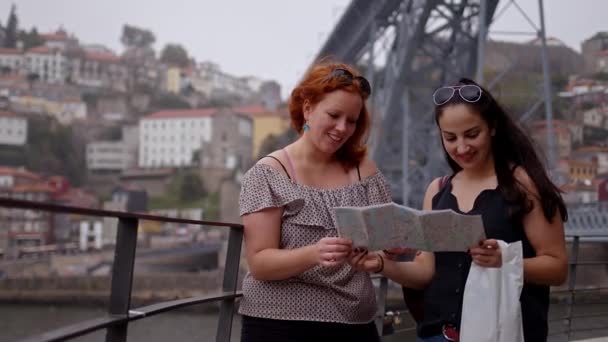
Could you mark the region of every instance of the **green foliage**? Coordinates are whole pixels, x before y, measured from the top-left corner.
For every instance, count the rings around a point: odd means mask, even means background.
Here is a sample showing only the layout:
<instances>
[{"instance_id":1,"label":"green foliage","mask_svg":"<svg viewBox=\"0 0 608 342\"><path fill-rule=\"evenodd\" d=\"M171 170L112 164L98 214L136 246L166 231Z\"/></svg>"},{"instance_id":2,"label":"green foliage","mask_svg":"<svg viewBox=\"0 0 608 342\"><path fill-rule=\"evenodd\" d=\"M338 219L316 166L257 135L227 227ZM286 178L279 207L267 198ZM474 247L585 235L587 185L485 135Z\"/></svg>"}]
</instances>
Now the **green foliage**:
<instances>
[{"instance_id":1,"label":"green foliage","mask_svg":"<svg viewBox=\"0 0 608 342\"><path fill-rule=\"evenodd\" d=\"M159 197L149 197L149 205L150 209L160 209L175 208L179 209L192 208L199 208L204 207L205 199L200 197L198 200L190 202L183 202L174 194L169 194Z\"/></svg>"},{"instance_id":2,"label":"green foliage","mask_svg":"<svg viewBox=\"0 0 608 342\"><path fill-rule=\"evenodd\" d=\"M271 153L274 151L281 149L297 139L298 136L294 129L288 128L283 134L276 136L271 134L263 141L260 147L257 158L258 159Z\"/></svg>"},{"instance_id":3,"label":"green foliage","mask_svg":"<svg viewBox=\"0 0 608 342\"><path fill-rule=\"evenodd\" d=\"M96 108L99 99L99 95L95 93L83 93L82 96L82 100L87 106L87 108Z\"/></svg>"},{"instance_id":4,"label":"green foliage","mask_svg":"<svg viewBox=\"0 0 608 342\"><path fill-rule=\"evenodd\" d=\"M603 81L608 81L608 72L599 72L593 75L594 80L595 79Z\"/></svg>"},{"instance_id":5,"label":"green foliage","mask_svg":"<svg viewBox=\"0 0 608 342\"><path fill-rule=\"evenodd\" d=\"M227 108L237 106L243 101L241 101L242 99L237 95L231 95L229 96L220 97L216 97L209 99L206 103L206 107L223 108Z\"/></svg>"},{"instance_id":6,"label":"green foliage","mask_svg":"<svg viewBox=\"0 0 608 342\"><path fill-rule=\"evenodd\" d=\"M194 171L179 171L167 186L164 196L151 198L151 207L156 208L182 208L201 207L207 194L205 190L204 185L198 174Z\"/></svg>"},{"instance_id":7,"label":"green foliage","mask_svg":"<svg viewBox=\"0 0 608 342\"><path fill-rule=\"evenodd\" d=\"M173 208L177 209L196 208L203 208L206 220L213 220L219 218L219 208L220 204L218 192L209 194L205 191L204 186L198 174L194 171L186 171L177 175L167 187L166 191L164 196L149 198L149 205L151 209L162 209Z\"/></svg>"},{"instance_id":8,"label":"green foliage","mask_svg":"<svg viewBox=\"0 0 608 342\"><path fill-rule=\"evenodd\" d=\"M6 48L16 48L17 44L18 36L18 19L16 13L16 6L13 4L11 7L10 13L7 21L7 25L5 29L5 38L3 46Z\"/></svg>"},{"instance_id":9,"label":"green foliage","mask_svg":"<svg viewBox=\"0 0 608 342\"><path fill-rule=\"evenodd\" d=\"M198 174L193 172L189 172L181 176L181 181L179 187L179 197L181 201L186 202L190 202L195 201L207 195L206 194L203 184Z\"/></svg>"},{"instance_id":10,"label":"green foliage","mask_svg":"<svg viewBox=\"0 0 608 342\"><path fill-rule=\"evenodd\" d=\"M178 209L197 208L202 208L204 213L204 220L218 220L219 218L220 197L219 192L215 192L208 195L195 201L187 202L182 202L177 196L169 194L161 197L153 197L149 198L149 208L153 210L156 209L163 209L174 208Z\"/></svg>"},{"instance_id":11,"label":"green foliage","mask_svg":"<svg viewBox=\"0 0 608 342\"><path fill-rule=\"evenodd\" d=\"M219 192L215 192L206 197L203 205L204 213L204 219L206 220L215 221L219 220L220 214L220 196Z\"/></svg>"},{"instance_id":12,"label":"green foliage","mask_svg":"<svg viewBox=\"0 0 608 342\"><path fill-rule=\"evenodd\" d=\"M558 74L552 74L551 80L551 84L553 92L558 92L565 88L567 86L568 82L569 81L567 76Z\"/></svg>"},{"instance_id":13,"label":"green foliage","mask_svg":"<svg viewBox=\"0 0 608 342\"><path fill-rule=\"evenodd\" d=\"M190 109L191 107L189 103L180 97L176 95L167 93L168 94L163 94L155 98L152 102L151 107L157 110L166 109Z\"/></svg>"},{"instance_id":14,"label":"green foliage","mask_svg":"<svg viewBox=\"0 0 608 342\"><path fill-rule=\"evenodd\" d=\"M19 167L25 165L25 158L24 147L8 146L2 146L0 149L0 165L8 166L13 167Z\"/></svg>"},{"instance_id":15,"label":"green foliage","mask_svg":"<svg viewBox=\"0 0 608 342\"><path fill-rule=\"evenodd\" d=\"M527 112L538 100L542 95L542 84L543 78L542 74L536 73L522 73L512 72L506 76L492 89L492 93L505 108L507 112L517 118Z\"/></svg>"},{"instance_id":16,"label":"green foliage","mask_svg":"<svg viewBox=\"0 0 608 342\"><path fill-rule=\"evenodd\" d=\"M584 102L580 104L580 108L584 111L590 110L596 107L598 105L592 102Z\"/></svg>"},{"instance_id":17,"label":"green foliage","mask_svg":"<svg viewBox=\"0 0 608 342\"><path fill-rule=\"evenodd\" d=\"M103 131L102 131L98 139L100 140L113 141L120 141L122 138L122 127L120 126L110 126L112 127L108 127Z\"/></svg>"},{"instance_id":18,"label":"green foliage","mask_svg":"<svg viewBox=\"0 0 608 342\"><path fill-rule=\"evenodd\" d=\"M140 48L149 47L154 44L156 39L154 33L149 30L132 26L125 24L123 27L121 38L121 43L127 47L136 47Z\"/></svg>"},{"instance_id":19,"label":"green foliage","mask_svg":"<svg viewBox=\"0 0 608 342\"><path fill-rule=\"evenodd\" d=\"M34 26L28 33L26 30L23 30L19 31L19 40L23 42L23 48L26 50L31 48L34 47L42 45L44 41L40 35L39 35L37 30Z\"/></svg>"},{"instance_id":20,"label":"green foliage","mask_svg":"<svg viewBox=\"0 0 608 342\"><path fill-rule=\"evenodd\" d=\"M160 61L166 64L179 66L180 67L187 67L190 63L187 51L182 45L178 44L167 44L163 49L160 56Z\"/></svg>"},{"instance_id":21,"label":"green foliage","mask_svg":"<svg viewBox=\"0 0 608 342\"><path fill-rule=\"evenodd\" d=\"M39 118L29 118L28 123L28 136L26 146L18 148L4 146L0 148L0 165L23 166L34 172L46 175L62 175L68 178L73 185L79 186L84 183L86 174L85 153L85 144L77 139L71 127L59 125L53 119Z\"/></svg>"}]
</instances>

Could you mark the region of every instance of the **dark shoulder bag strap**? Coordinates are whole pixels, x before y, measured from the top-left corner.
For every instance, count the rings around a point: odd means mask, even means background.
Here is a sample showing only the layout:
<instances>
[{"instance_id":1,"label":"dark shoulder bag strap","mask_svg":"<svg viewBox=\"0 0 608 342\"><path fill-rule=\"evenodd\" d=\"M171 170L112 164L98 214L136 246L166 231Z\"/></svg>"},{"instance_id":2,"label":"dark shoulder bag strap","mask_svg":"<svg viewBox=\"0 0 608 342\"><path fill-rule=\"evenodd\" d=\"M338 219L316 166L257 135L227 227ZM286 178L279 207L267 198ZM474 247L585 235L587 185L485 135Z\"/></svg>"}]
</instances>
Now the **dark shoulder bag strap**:
<instances>
[{"instance_id":1,"label":"dark shoulder bag strap","mask_svg":"<svg viewBox=\"0 0 608 342\"><path fill-rule=\"evenodd\" d=\"M264 158L266 157L271 158L278 162L283 169L288 178L291 179L291 177L289 173L283 163L277 158L273 156L269 155L268 155L261 158L260 159Z\"/></svg>"}]
</instances>

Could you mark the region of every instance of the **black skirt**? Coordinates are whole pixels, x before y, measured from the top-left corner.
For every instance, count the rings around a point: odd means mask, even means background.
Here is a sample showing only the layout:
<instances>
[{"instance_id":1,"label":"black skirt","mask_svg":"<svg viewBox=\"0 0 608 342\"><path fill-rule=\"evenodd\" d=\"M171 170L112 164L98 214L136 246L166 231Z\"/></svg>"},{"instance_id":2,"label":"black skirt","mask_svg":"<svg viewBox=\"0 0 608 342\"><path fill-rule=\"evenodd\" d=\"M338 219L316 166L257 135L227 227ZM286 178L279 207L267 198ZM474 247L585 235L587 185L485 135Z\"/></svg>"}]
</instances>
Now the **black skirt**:
<instances>
[{"instance_id":1,"label":"black skirt","mask_svg":"<svg viewBox=\"0 0 608 342\"><path fill-rule=\"evenodd\" d=\"M299 321L281 320L260 318L248 316L242 316L241 342L309 342L338 341L361 342L379 342L380 340L374 323L372 322L365 324L353 324L322 322L308 321Z\"/></svg>"}]
</instances>

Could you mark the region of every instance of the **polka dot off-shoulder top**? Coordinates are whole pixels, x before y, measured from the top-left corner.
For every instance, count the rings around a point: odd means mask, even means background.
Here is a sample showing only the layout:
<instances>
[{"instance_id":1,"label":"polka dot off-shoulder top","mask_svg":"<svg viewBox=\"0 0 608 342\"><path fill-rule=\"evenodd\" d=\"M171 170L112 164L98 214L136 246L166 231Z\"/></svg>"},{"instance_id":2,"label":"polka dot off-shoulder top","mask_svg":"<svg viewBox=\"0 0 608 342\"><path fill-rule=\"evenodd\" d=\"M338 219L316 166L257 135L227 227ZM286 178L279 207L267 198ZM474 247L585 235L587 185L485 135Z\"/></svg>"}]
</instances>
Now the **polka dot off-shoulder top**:
<instances>
[{"instance_id":1,"label":"polka dot off-shoulder top","mask_svg":"<svg viewBox=\"0 0 608 342\"><path fill-rule=\"evenodd\" d=\"M336 223L332 208L339 206L364 206L385 203L392 201L389 185L383 175L378 172L357 182L337 188L317 188L297 183L267 164L257 163L244 175L239 202L240 216L273 207L284 207L280 241L280 249L294 249L313 244L325 237L337 236ZM296 276L278 281L260 281L247 274L243 281L243 298L240 305L239 313L243 315L272 319L313 321L347 323L367 323L373 320L377 310L374 289L368 273L356 271L347 263L338 267L330 268L318 265Z\"/></svg>"}]
</instances>

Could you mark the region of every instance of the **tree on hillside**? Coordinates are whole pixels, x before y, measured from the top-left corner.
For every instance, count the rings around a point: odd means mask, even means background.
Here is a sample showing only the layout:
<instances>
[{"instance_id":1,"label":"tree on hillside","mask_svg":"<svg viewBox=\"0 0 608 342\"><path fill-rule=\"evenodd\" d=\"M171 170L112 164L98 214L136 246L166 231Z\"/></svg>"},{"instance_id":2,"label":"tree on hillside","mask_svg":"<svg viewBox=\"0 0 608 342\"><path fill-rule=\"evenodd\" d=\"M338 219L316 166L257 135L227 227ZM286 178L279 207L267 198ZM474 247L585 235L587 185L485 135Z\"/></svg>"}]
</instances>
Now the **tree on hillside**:
<instances>
[{"instance_id":1,"label":"tree on hillside","mask_svg":"<svg viewBox=\"0 0 608 342\"><path fill-rule=\"evenodd\" d=\"M18 39L22 42L23 42L23 48L26 50L33 47L39 46L45 43L44 42L44 41L37 31L36 27L34 27L28 32L24 30L19 31Z\"/></svg>"},{"instance_id":2,"label":"tree on hillside","mask_svg":"<svg viewBox=\"0 0 608 342\"><path fill-rule=\"evenodd\" d=\"M149 47L154 44L155 40L155 36L153 32L149 30L125 24L123 27L121 38L121 42L125 47L130 48L144 48Z\"/></svg>"},{"instance_id":3,"label":"tree on hillside","mask_svg":"<svg viewBox=\"0 0 608 342\"><path fill-rule=\"evenodd\" d=\"M59 125L53 118L36 117L28 121L28 143L18 151L12 151L0 146L0 161L13 166L12 160L20 161L19 165L24 166L29 170L46 175L62 175L68 178L73 185L79 186L84 183L86 175L85 147L87 143L76 136L71 127Z\"/></svg>"},{"instance_id":4,"label":"tree on hillside","mask_svg":"<svg viewBox=\"0 0 608 342\"><path fill-rule=\"evenodd\" d=\"M193 172L189 172L184 174L181 180L179 191L179 197L182 202L190 202L198 200L205 197L206 193L202 182L198 174Z\"/></svg>"},{"instance_id":5,"label":"tree on hillside","mask_svg":"<svg viewBox=\"0 0 608 342\"><path fill-rule=\"evenodd\" d=\"M187 67L190 63L187 51L182 45L178 44L174 44L168 43L163 49L161 53L160 59L164 64L174 65L182 67Z\"/></svg>"},{"instance_id":6,"label":"tree on hillside","mask_svg":"<svg viewBox=\"0 0 608 342\"><path fill-rule=\"evenodd\" d=\"M18 19L16 13L16 7L13 3L8 19L7 24L5 31L4 47L9 48L16 48L17 44L18 36Z\"/></svg>"},{"instance_id":7,"label":"tree on hillside","mask_svg":"<svg viewBox=\"0 0 608 342\"><path fill-rule=\"evenodd\" d=\"M294 129L288 128L283 134L277 135L272 134L265 138L262 143L259 150L257 159L270 154L274 151L281 149L298 139L298 135Z\"/></svg>"},{"instance_id":8,"label":"tree on hillside","mask_svg":"<svg viewBox=\"0 0 608 342\"><path fill-rule=\"evenodd\" d=\"M191 107L189 103L180 97L176 95L170 94L162 94L153 100L151 107L156 110L169 109L190 109Z\"/></svg>"}]
</instances>

